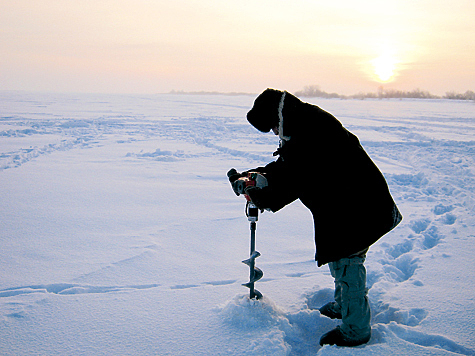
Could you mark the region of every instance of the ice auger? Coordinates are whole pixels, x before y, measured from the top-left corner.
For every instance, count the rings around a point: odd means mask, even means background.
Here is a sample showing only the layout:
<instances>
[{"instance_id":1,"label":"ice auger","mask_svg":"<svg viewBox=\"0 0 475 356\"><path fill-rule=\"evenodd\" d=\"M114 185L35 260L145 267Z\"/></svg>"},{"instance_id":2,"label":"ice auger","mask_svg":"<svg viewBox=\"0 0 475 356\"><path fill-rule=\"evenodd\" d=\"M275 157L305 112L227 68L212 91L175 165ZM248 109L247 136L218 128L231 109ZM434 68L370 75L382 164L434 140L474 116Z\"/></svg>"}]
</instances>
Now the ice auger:
<instances>
[{"instance_id":1,"label":"ice auger","mask_svg":"<svg viewBox=\"0 0 475 356\"><path fill-rule=\"evenodd\" d=\"M255 259L260 256L259 252L255 250L255 241L256 223L258 219L258 209L252 202L248 200L246 206L246 215L250 223L251 236L250 245L250 257L242 262L250 267L250 279L248 283L242 285L250 289L250 299L261 299L262 295L259 291L254 288L254 282L258 281L263 277L263 273L261 269L255 267Z\"/></svg>"},{"instance_id":2,"label":"ice auger","mask_svg":"<svg viewBox=\"0 0 475 356\"><path fill-rule=\"evenodd\" d=\"M227 174L233 187L234 192L238 195L243 194L246 199L246 207L245 212L250 224L251 235L250 250L250 257L242 262L250 267L250 281L242 285L250 289L250 299L258 299L262 298L262 294L254 288L254 283L263 277L263 272L259 268L255 267L255 259L260 256L259 252L255 250L255 241L256 223L258 220L258 216L259 210L246 192L246 188L251 187L255 187L261 189L269 185L264 175L258 172L248 172L240 175L233 167Z\"/></svg>"}]
</instances>

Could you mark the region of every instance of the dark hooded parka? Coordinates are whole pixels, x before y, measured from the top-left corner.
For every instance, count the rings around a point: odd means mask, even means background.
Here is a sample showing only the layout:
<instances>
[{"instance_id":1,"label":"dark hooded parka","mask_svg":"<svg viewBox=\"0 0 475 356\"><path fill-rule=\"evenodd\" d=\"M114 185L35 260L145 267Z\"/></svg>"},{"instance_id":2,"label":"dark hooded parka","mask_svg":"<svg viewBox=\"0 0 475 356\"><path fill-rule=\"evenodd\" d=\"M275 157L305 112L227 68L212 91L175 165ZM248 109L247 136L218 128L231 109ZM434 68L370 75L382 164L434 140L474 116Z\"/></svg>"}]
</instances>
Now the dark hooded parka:
<instances>
[{"instance_id":1,"label":"dark hooded parka","mask_svg":"<svg viewBox=\"0 0 475 356\"><path fill-rule=\"evenodd\" d=\"M396 226L403 219L392 198L383 175L364 150L356 136L344 128L334 116L318 107L301 101L290 93L267 88L256 100L253 107L247 116L249 122L260 131L267 132L278 126L281 145L276 153L280 157L275 161L257 169L265 174L270 185L262 190L252 192L251 199L258 201L259 208L268 208L275 212L298 198L313 214L315 229L316 259L318 266L350 256L367 248Z\"/></svg>"}]
</instances>

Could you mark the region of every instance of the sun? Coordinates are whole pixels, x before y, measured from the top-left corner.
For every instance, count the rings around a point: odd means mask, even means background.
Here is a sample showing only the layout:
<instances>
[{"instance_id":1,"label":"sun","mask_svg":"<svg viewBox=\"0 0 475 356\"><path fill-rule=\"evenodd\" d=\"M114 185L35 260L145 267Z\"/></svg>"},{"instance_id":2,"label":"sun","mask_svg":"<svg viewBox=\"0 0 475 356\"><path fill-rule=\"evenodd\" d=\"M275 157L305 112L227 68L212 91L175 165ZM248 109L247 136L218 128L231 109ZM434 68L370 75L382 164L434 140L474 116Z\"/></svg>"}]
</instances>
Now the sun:
<instances>
[{"instance_id":1,"label":"sun","mask_svg":"<svg viewBox=\"0 0 475 356\"><path fill-rule=\"evenodd\" d=\"M374 73L376 75L380 82L389 82L394 78L395 74L396 65L396 61L392 55L386 53L372 60L371 63L373 67Z\"/></svg>"}]
</instances>

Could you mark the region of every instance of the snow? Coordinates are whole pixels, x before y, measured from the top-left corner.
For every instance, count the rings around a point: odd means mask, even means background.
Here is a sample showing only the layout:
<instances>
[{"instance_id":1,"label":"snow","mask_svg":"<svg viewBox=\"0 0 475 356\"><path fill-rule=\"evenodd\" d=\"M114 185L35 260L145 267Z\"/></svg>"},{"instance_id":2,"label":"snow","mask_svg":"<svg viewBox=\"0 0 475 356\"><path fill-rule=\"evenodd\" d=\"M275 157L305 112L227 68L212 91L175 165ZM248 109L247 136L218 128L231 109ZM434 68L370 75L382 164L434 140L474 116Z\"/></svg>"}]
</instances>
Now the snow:
<instances>
[{"instance_id":1,"label":"snow","mask_svg":"<svg viewBox=\"0 0 475 356\"><path fill-rule=\"evenodd\" d=\"M321 335L339 323L320 315L317 308L332 299L333 281L327 266L318 269L313 260L314 252L312 216L299 201L274 214L267 212L260 215L256 231L257 249L263 254L255 262L265 275L255 286L265 297L259 301L248 300L248 290L240 285L248 280L248 267L241 263L249 254L249 223L244 214L244 198L234 196L225 174L230 167L242 170L269 163L278 143L275 135L259 133L244 118L253 102L253 96L121 95L48 94L0 91L0 355L440 355L475 355L475 280L473 256L475 252L475 103L443 100L308 100L335 114L347 128L360 138L364 147L385 174L392 193L404 217L401 225L370 248L367 260L369 294L372 310L372 338L367 345L351 348L317 345Z\"/></svg>"}]
</instances>

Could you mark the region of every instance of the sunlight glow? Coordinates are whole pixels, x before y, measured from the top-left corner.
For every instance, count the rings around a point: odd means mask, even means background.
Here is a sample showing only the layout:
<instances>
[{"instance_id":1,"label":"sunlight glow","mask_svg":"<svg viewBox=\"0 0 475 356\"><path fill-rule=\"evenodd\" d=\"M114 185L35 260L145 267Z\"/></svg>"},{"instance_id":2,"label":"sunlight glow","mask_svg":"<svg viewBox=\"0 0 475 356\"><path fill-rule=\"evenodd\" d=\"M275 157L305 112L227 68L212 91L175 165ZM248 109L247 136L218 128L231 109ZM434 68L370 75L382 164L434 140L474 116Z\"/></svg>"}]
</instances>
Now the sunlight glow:
<instances>
[{"instance_id":1,"label":"sunlight glow","mask_svg":"<svg viewBox=\"0 0 475 356\"><path fill-rule=\"evenodd\" d=\"M371 63L373 65L375 74L381 82L388 82L394 78L395 74L396 65L396 61L392 55L385 53L380 56L372 60Z\"/></svg>"},{"instance_id":2,"label":"sunlight glow","mask_svg":"<svg viewBox=\"0 0 475 356\"><path fill-rule=\"evenodd\" d=\"M472 25L475 12L475 0L434 1L430 0L408 1L327 1L297 0L292 2L271 0L230 2L215 0L126 0L70 1L44 0L40 1L26 0L0 1L0 89L41 91L151 93L179 90L190 91L259 92L264 88L271 87L296 91L307 85L319 85L325 90L350 95L360 91L370 91L384 83L408 90L419 87L442 94L448 90L467 91L475 81L475 32Z\"/></svg>"}]
</instances>

